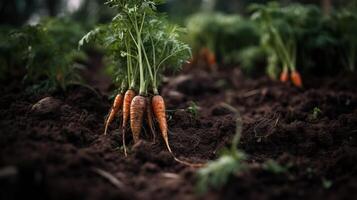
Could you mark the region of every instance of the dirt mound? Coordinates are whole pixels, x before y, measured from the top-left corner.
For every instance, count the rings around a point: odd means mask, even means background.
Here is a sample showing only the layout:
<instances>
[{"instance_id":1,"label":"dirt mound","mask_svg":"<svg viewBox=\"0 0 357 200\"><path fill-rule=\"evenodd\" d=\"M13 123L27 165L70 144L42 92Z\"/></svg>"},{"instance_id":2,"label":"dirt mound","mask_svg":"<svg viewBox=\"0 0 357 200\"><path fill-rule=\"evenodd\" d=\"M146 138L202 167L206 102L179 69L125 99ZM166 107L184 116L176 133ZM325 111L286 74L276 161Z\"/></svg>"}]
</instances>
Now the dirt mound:
<instances>
[{"instance_id":1,"label":"dirt mound","mask_svg":"<svg viewBox=\"0 0 357 200\"><path fill-rule=\"evenodd\" d=\"M16 83L1 87L3 93L0 99L0 187L5 189L0 191L0 199L17 199L31 196L43 199L233 199L241 198L246 199L353 199L357 190L357 168L354 162L357 158L357 93L352 83L356 83L355 77L345 78L343 82L335 83L336 78L312 79L304 89L298 89L262 78L258 80L247 79L237 70L226 69L212 75L201 71L194 71L189 75L181 75L175 79L169 78L169 82L161 88L168 108L169 137L172 149L177 157L195 162L203 162L216 158L223 147L228 145L235 131L236 120L234 114L221 104L226 103L238 109L243 119L243 134L239 147L249 155L247 162L252 169L231 179L229 185L218 190L212 190L205 196L197 196L194 189L195 170L177 163L167 151L159 135L154 143L143 135L144 140L131 147L131 137L127 140L130 147L129 156L124 158L118 118L109 126L109 135L103 136L103 122L111 103L100 92L79 86L71 86L66 93L58 92L50 94L32 95L25 93L21 85ZM262 163L272 158L287 169L279 174L263 168ZM197 110L187 109L193 102L197 105Z\"/></svg>"}]
</instances>

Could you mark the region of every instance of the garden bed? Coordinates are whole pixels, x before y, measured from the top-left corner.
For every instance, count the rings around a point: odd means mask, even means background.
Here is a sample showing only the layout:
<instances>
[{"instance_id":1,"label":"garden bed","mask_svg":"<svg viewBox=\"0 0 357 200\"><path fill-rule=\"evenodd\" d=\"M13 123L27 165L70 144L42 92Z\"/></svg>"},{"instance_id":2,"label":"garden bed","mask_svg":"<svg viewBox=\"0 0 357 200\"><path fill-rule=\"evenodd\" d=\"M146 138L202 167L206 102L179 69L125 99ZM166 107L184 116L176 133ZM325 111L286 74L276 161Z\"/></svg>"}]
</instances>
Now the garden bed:
<instances>
[{"instance_id":1,"label":"garden bed","mask_svg":"<svg viewBox=\"0 0 357 200\"><path fill-rule=\"evenodd\" d=\"M357 158L357 96L357 77L325 78L306 79L304 90L263 78L252 80L244 77L238 69L226 69L213 74L200 70L191 70L186 74L180 74L166 82L161 91L167 102L169 134L172 150L179 158L196 162L203 162L217 158L220 149L230 144L231 139L235 133L236 116L222 104L228 104L238 109L243 121L243 130L239 148L248 154L248 170L230 179L229 184L219 190L212 190L200 197L195 191L195 173L197 169L187 167L176 162L167 151L159 135L154 143L145 139L131 148L128 157L124 157L118 120L111 124L108 136L103 135L103 123L110 106L106 91L95 92L87 88L79 86L70 86L66 92L58 92L33 96L25 92L25 88L17 80L1 86L0 111L0 177L0 199L15 199L33 197L40 199L210 199L351 199L357 195L357 166L355 162ZM277 170L264 164L270 159L276 160L281 169ZM117 178L118 182L111 182L103 171ZM198 109L187 109L193 102L197 103ZM36 103L45 97L51 97L41 102L42 106Z\"/></svg>"}]
</instances>

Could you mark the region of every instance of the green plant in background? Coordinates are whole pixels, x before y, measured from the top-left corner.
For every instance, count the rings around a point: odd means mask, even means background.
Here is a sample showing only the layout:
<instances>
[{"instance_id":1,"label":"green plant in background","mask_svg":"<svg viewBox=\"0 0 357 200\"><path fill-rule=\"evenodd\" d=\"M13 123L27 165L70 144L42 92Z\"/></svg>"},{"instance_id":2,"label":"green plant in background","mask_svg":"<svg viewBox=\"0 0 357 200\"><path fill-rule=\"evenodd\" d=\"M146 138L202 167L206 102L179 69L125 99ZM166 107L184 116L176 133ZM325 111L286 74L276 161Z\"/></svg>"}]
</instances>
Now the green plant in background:
<instances>
[{"instance_id":1,"label":"green plant in background","mask_svg":"<svg viewBox=\"0 0 357 200\"><path fill-rule=\"evenodd\" d=\"M237 54L231 54L235 56L234 57L240 64L241 69L247 74L251 76L255 74L259 73L259 69L260 65L264 64L266 61L265 62L266 53L261 47L257 46L249 46L237 52ZM272 65L272 66L276 66L275 61ZM267 62L270 63L270 61ZM268 69L270 69L269 66Z\"/></svg>"},{"instance_id":2,"label":"green plant in background","mask_svg":"<svg viewBox=\"0 0 357 200\"><path fill-rule=\"evenodd\" d=\"M322 112L320 108L318 107L314 107L310 114L309 114L308 118L311 120L317 120L322 114Z\"/></svg>"},{"instance_id":3,"label":"green plant in background","mask_svg":"<svg viewBox=\"0 0 357 200\"><path fill-rule=\"evenodd\" d=\"M205 51L201 51L207 49L216 57L218 61L227 64L234 64L238 63L238 55L241 50L247 47L258 45L259 41L259 34L256 25L251 21L245 19L239 15L229 14L225 14L214 12L201 12L188 17L186 24L188 32L188 37L187 39L193 48L193 51L196 57L211 57L209 52L205 56ZM211 64L208 58L208 64ZM217 60L215 58L210 60Z\"/></svg>"},{"instance_id":4,"label":"green plant in background","mask_svg":"<svg viewBox=\"0 0 357 200\"><path fill-rule=\"evenodd\" d=\"M33 86L34 91L39 90L52 90L58 88L65 90L68 84L73 83L77 83L81 80L76 70L78 66L74 64L77 59L84 59L85 57L83 53L77 51L77 43L83 32L83 30L80 25L66 19L52 19L48 18L43 20L37 25L32 26L28 25L18 29L11 30L7 35L8 40L1 43L1 49L7 50L11 50L10 54L5 54L0 57L0 61L5 63L6 68L18 68L26 73L24 80L26 82Z\"/></svg>"},{"instance_id":5,"label":"green plant in background","mask_svg":"<svg viewBox=\"0 0 357 200\"><path fill-rule=\"evenodd\" d=\"M21 75L20 71L23 67L25 65L23 59L22 60L23 52L21 42L12 36L12 35L14 31L15 30L9 27L2 26L1 28L0 26L0 37L2 38L0 41L0 80L4 81L8 77L14 77L16 74Z\"/></svg>"},{"instance_id":6,"label":"green plant in background","mask_svg":"<svg viewBox=\"0 0 357 200\"><path fill-rule=\"evenodd\" d=\"M346 70L353 70L356 62L356 39L357 21L353 6L338 10L333 10L331 15L325 15L319 7L313 5L293 3L283 6L275 2L264 4L254 4L249 7L251 14L250 20L239 15L218 13L214 11L206 12L199 12L188 17L186 23L188 31L187 41L192 45L194 54L194 61L201 57L209 64L209 60L216 60L220 63L239 65L249 75L254 75L264 70L259 66L266 64L266 73L273 79L279 79L283 82L291 80L294 85L302 87L301 73L312 74L332 74ZM346 68L339 68L342 64ZM194 66L197 62L193 62ZM206 59L212 57L213 59Z\"/></svg>"},{"instance_id":7,"label":"green plant in background","mask_svg":"<svg viewBox=\"0 0 357 200\"><path fill-rule=\"evenodd\" d=\"M97 25L98 24L107 23L111 21L111 20L115 15L115 14L114 10L103 4L104 0L82 0L80 6L77 10L72 13L69 14L70 18L78 22L91 29Z\"/></svg>"},{"instance_id":8,"label":"green plant in background","mask_svg":"<svg viewBox=\"0 0 357 200\"><path fill-rule=\"evenodd\" d=\"M214 23L214 17L211 16L215 14L209 13L198 13L189 17L186 23L186 25L188 33L188 41L192 47L194 52L197 52L203 47L209 48L210 50L214 51L216 34L218 30L218 27L213 25Z\"/></svg>"},{"instance_id":9,"label":"green plant in background","mask_svg":"<svg viewBox=\"0 0 357 200\"><path fill-rule=\"evenodd\" d=\"M164 8L167 12L169 16L168 16L171 22L172 21L179 24L184 25L186 18L194 13L195 13L200 9L202 2L202 0L170 0L163 6Z\"/></svg>"},{"instance_id":10,"label":"green plant in background","mask_svg":"<svg viewBox=\"0 0 357 200\"><path fill-rule=\"evenodd\" d=\"M336 34L331 27L331 21L329 16L324 14L320 8L312 5L292 4L293 5L286 6L282 8L283 12L287 16L287 20L292 27L296 37L297 45L297 57L296 61L300 71L307 74L317 73L319 76L323 73L328 73L333 74L336 70L336 65L341 65L338 61L338 59L330 59L339 54L338 50L340 38Z\"/></svg>"},{"instance_id":11,"label":"green plant in background","mask_svg":"<svg viewBox=\"0 0 357 200\"><path fill-rule=\"evenodd\" d=\"M341 51L342 52L341 59L346 69L353 71L355 70L357 49L357 16L356 12L353 12L353 10L345 9L341 9L343 10L338 11L333 14L332 19L334 26L337 30L340 35L341 39L342 46Z\"/></svg>"},{"instance_id":12,"label":"green plant in background","mask_svg":"<svg viewBox=\"0 0 357 200\"><path fill-rule=\"evenodd\" d=\"M215 160L210 162L204 167L198 170L197 175L196 190L201 194L207 192L208 189L212 187L215 188L219 188L225 185L231 176L239 173L247 169L247 165L244 162L246 155L242 151L238 150L238 145L240 140L242 129L242 120L237 110L228 105L226 105L228 109L232 110L236 115L236 133L233 137L231 147L223 150L220 156Z\"/></svg>"},{"instance_id":13,"label":"green plant in background","mask_svg":"<svg viewBox=\"0 0 357 200\"><path fill-rule=\"evenodd\" d=\"M270 56L276 56L282 66L280 78L281 81L284 82L288 81L288 72L291 71L291 79L294 84L298 87L302 87L302 84L300 76L296 69L296 54L297 52L296 35L294 31L294 26L289 23L289 15L286 14L284 10L281 10L278 4L274 3L270 3L267 5L252 5L251 8L253 10L252 19L258 22L262 30L261 43L263 47L267 49L271 54Z\"/></svg>"},{"instance_id":14,"label":"green plant in background","mask_svg":"<svg viewBox=\"0 0 357 200\"><path fill-rule=\"evenodd\" d=\"M353 13L345 9L341 10L334 10L331 15L324 15L320 8L312 5L290 4L286 6L282 6L275 2L265 4L255 4L249 7L252 12L251 18L258 23L261 31L261 46L265 51L267 58L267 70L268 74L271 78L276 79L280 76L281 81L285 82L289 79L288 70L295 72L298 65L300 72L305 73L331 74L348 69L353 70L356 55L355 48L355 40L357 21ZM295 85L299 85L299 77L295 80L294 74L292 73L291 79ZM343 69L336 66L347 66Z\"/></svg>"},{"instance_id":15,"label":"green plant in background","mask_svg":"<svg viewBox=\"0 0 357 200\"><path fill-rule=\"evenodd\" d=\"M77 72L78 66L74 64L76 60L85 57L83 53L80 52L76 49L78 40L83 32L81 26L67 19L52 19L48 18L41 21L38 25L32 26L26 26L17 31L13 32L12 37L21 43L22 53L20 58L23 59L26 67L26 73L25 80L35 86L34 89L39 89L52 90L58 88L65 90L68 85L72 83L78 83L81 79Z\"/></svg>"},{"instance_id":16,"label":"green plant in background","mask_svg":"<svg viewBox=\"0 0 357 200\"><path fill-rule=\"evenodd\" d=\"M267 74L271 79L276 80L278 79L279 74L281 71L282 70L278 68L279 64L279 60L278 57L275 52L268 48L267 48L265 52L269 52L265 54L268 55L267 60L267 65L266 70L265 70Z\"/></svg>"},{"instance_id":17,"label":"green plant in background","mask_svg":"<svg viewBox=\"0 0 357 200\"><path fill-rule=\"evenodd\" d=\"M241 16L237 15L222 15L217 18L217 25L219 30L218 35L218 39L216 48L217 48L222 59L223 63L232 64L241 62L241 60L237 59L239 57L239 53L245 49L253 49L249 47L256 46L259 44L259 39L260 35L259 34L258 29L255 23Z\"/></svg>"}]
</instances>

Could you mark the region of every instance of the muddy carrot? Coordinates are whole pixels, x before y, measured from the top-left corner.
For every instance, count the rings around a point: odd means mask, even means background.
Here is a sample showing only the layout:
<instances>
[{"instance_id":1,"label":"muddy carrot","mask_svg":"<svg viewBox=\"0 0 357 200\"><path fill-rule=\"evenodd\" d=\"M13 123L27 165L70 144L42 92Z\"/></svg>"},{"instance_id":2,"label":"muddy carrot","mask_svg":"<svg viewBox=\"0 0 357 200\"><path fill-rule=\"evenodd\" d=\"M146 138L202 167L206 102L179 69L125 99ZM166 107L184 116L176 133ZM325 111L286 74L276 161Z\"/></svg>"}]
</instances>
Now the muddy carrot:
<instances>
[{"instance_id":1,"label":"muddy carrot","mask_svg":"<svg viewBox=\"0 0 357 200\"><path fill-rule=\"evenodd\" d=\"M118 112L122 106L123 100L123 95L121 94L120 94L116 95L116 96L113 104L109 115L105 123L105 127L104 134L105 135L107 134L107 130L109 125L114 119L115 116Z\"/></svg>"},{"instance_id":2,"label":"muddy carrot","mask_svg":"<svg viewBox=\"0 0 357 200\"><path fill-rule=\"evenodd\" d=\"M153 142L155 142L156 136L155 131L153 118L152 107L149 105L151 105L151 101L150 98L148 98L146 99L147 103L146 111L147 119L147 123L151 132L153 138Z\"/></svg>"},{"instance_id":3,"label":"muddy carrot","mask_svg":"<svg viewBox=\"0 0 357 200\"><path fill-rule=\"evenodd\" d=\"M204 164L196 163L196 164L184 161L177 158L173 153L170 147L168 139L168 127L166 119L166 109L164 101L161 95L155 95L152 99L152 104L153 112L158 122L161 132L163 138L165 143L168 150L175 160L176 161L182 164L192 167L200 167L204 166Z\"/></svg>"},{"instance_id":4,"label":"muddy carrot","mask_svg":"<svg viewBox=\"0 0 357 200\"><path fill-rule=\"evenodd\" d=\"M143 121L144 114L146 110L146 100L144 96L138 95L139 96L135 96L132 101L130 107L130 124L131 130L133 137L134 144L138 142L139 141L141 129Z\"/></svg>"},{"instance_id":5,"label":"muddy carrot","mask_svg":"<svg viewBox=\"0 0 357 200\"><path fill-rule=\"evenodd\" d=\"M284 83L286 83L288 80L289 79L288 70L285 66L284 68L280 75L280 81Z\"/></svg>"},{"instance_id":6,"label":"muddy carrot","mask_svg":"<svg viewBox=\"0 0 357 200\"><path fill-rule=\"evenodd\" d=\"M126 128L130 113L130 106L131 102L135 95L135 91L131 89L130 89L128 90L127 90L124 96L123 105L123 114L122 121L123 119L122 126L122 139L124 150L125 157L127 155L126 151L125 138L125 134Z\"/></svg>"},{"instance_id":7,"label":"muddy carrot","mask_svg":"<svg viewBox=\"0 0 357 200\"><path fill-rule=\"evenodd\" d=\"M290 77L291 75L291 80L293 84L297 87L302 88L303 86L301 77L298 71L294 70L293 72L292 70Z\"/></svg>"},{"instance_id":8,"label":"muddy carrot","mask_svg":"<svg viewBox=\"0 0 357 200\"><path fill-rule=\"evenodd\" d=\"M170 153L172 153L171 149L169 145L168 136L168 127L166 117L166 109L164 101L161 95L155 95L152 99L152 104L153 112L158 122L161 133L167 148L168 149Z\"/></svg>"},{"instance_id":9,"label":"muddy carrot","mask_svg":"<svg viewBox=\"0 0 357 200\"><path fill-rule=\"evenodd\" d=\"M126 128L130 113L130 106L131 102L135 96L135 91L130 89L126 91L123 102L123 116L122 129L124 129Z\"/></svg>"}]
</instances>

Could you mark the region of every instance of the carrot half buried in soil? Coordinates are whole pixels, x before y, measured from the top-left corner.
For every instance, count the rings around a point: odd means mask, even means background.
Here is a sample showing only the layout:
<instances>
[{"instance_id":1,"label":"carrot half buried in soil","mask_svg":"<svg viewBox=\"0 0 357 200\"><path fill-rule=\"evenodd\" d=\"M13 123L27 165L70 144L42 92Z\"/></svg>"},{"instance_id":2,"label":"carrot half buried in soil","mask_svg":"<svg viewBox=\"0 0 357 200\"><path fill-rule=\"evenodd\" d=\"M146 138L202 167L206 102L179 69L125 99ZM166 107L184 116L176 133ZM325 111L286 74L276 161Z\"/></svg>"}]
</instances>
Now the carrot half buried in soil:
<instances>
[{"instance_id":1,"label":"carrot half buried in soil","mask_svg":"<svg viewBox=\"0 0 357 200\"><path fill-rule=\"evenodd\" d=\"M206 59L208 64L211 65L216 65L216 56L215 55L212 51L208 51L206 55Z\"/></svg>"},{"instance_id":2,"label":"carrot half buried in soil","mask_svg":"<svg viewBox=\"0 0 357 200\"><path fill-rule=\"evenodd\" d=\"M109 115L107 119L106 118L105 126L104 135L108 134L107 133L107 130L109 125L114 119L115 116L119 111L122 106L123 100L123 95L121 94L120 94L116 95L116 96L113 104Z\"/></svg>"},{"instance_id":3,"label":"carrot half buried in soil","mask_svg":"<svg viewBox=\"0 0 357 200\"><path fill-rule=\"evenodd\" d=\"M166 118L166 109L164 101L161 95L155 95L152 99L152 104L153 112L158 122L160 130L166 146L168 150L173 157L176 161L185 165L193 167L201 167L205 165L203 164L195 164L180 160L174 155L170 147L168 139L168 128Z\"/></svg>"},{"instance_id":4,"label":"carrot half buried in soil","mask_svg":"<svg viewBox=\"0 0 357 200\"><path fill-rule=\"evenodd\" d=\"M130 89L128 90L127 90L124 96L123 105L123 111L122 134L122 140L124 149L124 153L126 157L127 155L126 151L125 138L125 134L126 128L130 113L130 106L131 102L135 95L135 91L131 89Z\"/></svg>"},{"instance_id":5,"label":"carrot half buried in soil","mask_svg":"<svg viewBox=\"0 0 357 200\"><path fill-rule=\"evenodd\" d=\"M292 83L297 87L302 88L303 86L301 77L298 71L294 70L292 71L290 76L291 76Z\"/></svg>"},{"instance_id":6,"label":"carrot half buried in soil","mask_svg":"<svg viewBox=\"0 0 357 200\"><path fill-rule=\"evenodd\" d=\"M280 75L280 81L284 83L286 83L287 82L289 78L288 69L286 68L284 68Z\"/></svg>"},{"instance_id":7,"label":"carrot half buried in soil","mask_svg":"<svg viewBox=\"0 0 357 200\"><path fill-rule=\"evenodd\" d=\"M139 141L140 137L140 134L144 116L144 112L146 111L146 98L140 95L136 96L135 96L132 101L130 107L130 125L132 133L134 144L135 144Z\"/></svg>"}]
</instances>

